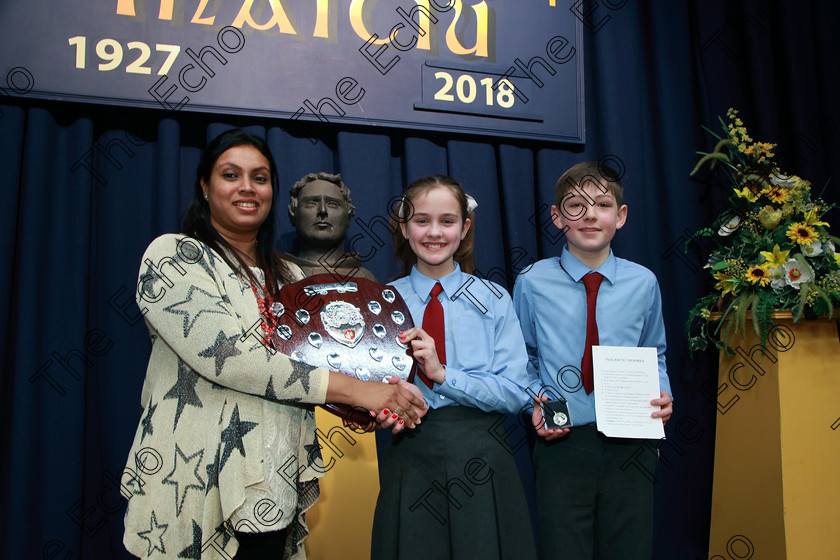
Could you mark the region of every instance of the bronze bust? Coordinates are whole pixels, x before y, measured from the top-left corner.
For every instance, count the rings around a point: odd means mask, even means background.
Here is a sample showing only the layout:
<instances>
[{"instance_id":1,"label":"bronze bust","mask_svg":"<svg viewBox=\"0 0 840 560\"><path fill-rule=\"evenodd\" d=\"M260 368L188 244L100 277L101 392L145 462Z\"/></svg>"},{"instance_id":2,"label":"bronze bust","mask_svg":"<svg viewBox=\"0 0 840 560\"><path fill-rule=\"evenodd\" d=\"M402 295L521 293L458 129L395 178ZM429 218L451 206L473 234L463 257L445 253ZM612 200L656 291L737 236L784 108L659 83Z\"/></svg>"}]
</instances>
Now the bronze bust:
<instances>
[{"instance_id":1,"label":"bronze bust","mask_svg":"<svg viewBox=\"0 0 840 560\"><path fill-rule=\"evenodd\" d=\"M350 191L343 182L340 175L321 172L307 174L293 185L290 192L290 201L288 206L289 218L298 235L298 255L286 255L293 262L299 266L307 277L322 273L332 273L339 282L351 276L360 276L376 282L375 276L368 270L362 267L358 255L346 253L345 246L346 232L355 209L350 196Z\"/></svg>"}]
</instances>

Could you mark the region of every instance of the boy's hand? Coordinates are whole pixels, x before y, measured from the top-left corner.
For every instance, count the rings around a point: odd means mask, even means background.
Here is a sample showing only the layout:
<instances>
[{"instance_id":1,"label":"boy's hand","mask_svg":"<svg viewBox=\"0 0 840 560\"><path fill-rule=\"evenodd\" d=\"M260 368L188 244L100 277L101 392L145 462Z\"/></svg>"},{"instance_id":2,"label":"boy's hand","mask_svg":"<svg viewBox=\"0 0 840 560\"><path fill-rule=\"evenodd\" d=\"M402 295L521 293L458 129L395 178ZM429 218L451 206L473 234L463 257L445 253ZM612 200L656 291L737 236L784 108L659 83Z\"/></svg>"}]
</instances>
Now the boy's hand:
<instances>
[{"instance_id":1,"label":"boy's hand","mask_svg":"<svg viewBox=\"0 0 840 560\"><path fill-rule=\"evenodd\" d=\"M532 423L538 435L549 441L565 436L570 432L569 428L558 429L546 428L546 424L542 412L541 402L544 402L548 400L548 395L541 395L539 400L536 398L533 399L534 405L534 409L532 415Z\"/></svg>"},{"instance_id":2,"label":"boy's hand","mask_svg":"<svg viewBox=\"0 0 840 560\"><path fill-rule=\"evenodd\" d=\"M653 406L660 406L660 410L656 411L651 414L651 418L662 418L663 423L663 427L670 418L673 412L673 408L671 396L667 391L660 390L660 398L651 400L650 403Z\"/></svg>"},{"instance_id":3,"label":"boy's hand","mask_svg":"<svg viewBox=\"0 0 840 560\"><path fill-rule=\"evenodd\" d=\"M419 367L423 372L427 378L439 384L445 383L445 368L440 364L433 337L427 333L420 327L414 327L399 334L401 341L410 345L411 354Z\"/></svg>"}]
</instances>

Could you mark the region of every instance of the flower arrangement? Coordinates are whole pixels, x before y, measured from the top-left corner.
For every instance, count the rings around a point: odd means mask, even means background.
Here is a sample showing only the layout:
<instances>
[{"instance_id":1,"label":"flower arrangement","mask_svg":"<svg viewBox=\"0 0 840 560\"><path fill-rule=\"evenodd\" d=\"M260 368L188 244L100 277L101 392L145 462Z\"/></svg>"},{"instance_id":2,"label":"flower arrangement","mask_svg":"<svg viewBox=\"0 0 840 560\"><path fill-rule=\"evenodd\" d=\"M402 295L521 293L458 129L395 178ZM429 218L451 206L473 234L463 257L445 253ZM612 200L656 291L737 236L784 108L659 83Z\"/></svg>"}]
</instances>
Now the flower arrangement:
<instances>
[{"instance_id":1,"label":"flower arrangement","mask_svg":"<svg viewBox=\"0 0 840 560\"><path fill-rule=\"evenodd\" d=\"M698 152L702 157L693 171L692 176L704 165L720 165L727 174L733 187L729 206L717 217L714 227L699 229L686 244L686 252L691 242L712 248L706 267L715 281L714 291L699 299L690 312L686 327L690 352L704 350L711 340L718 348L733 353L724 341L734 329L746 333L747 315L751 313L753 327L763 347L773 326L772 311L790 310L796 322L803 317L832 316L835 307L840 307L840 240L828 233L829 224L821 218L832 206L817 198L812 200L809 182L795 175L784 175L773 161L775 144L753 141L735 109L727 111L728 122L721 119L725 137L710 132L719 141L711 153ZM720 340L717 336L724 322L727 326Z\"/></svg>"}]
</instances>

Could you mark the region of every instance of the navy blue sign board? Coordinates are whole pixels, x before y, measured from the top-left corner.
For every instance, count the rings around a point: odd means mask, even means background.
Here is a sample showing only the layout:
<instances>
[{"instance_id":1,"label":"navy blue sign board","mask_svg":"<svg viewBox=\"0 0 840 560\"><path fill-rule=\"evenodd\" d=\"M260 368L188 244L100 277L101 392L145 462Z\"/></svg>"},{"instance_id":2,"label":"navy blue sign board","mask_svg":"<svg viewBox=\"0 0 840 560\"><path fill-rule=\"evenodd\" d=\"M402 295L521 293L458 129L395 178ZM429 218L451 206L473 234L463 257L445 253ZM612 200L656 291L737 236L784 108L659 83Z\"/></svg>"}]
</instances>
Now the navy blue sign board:
<instances>
[{"instance_id":1,"label":"navy blue sign board","mask_svg":"<svg viewBox=\"0 0 840 560\"><path fill-rule=\"evenodd\" d=\"M582 143L584 139L584 105L582 19L574 7L548 0L65 0L6 0L0 4L0 93L51 99L159 108L168 112L193 111L406 128Z\"/></svg>"}]
</instances>

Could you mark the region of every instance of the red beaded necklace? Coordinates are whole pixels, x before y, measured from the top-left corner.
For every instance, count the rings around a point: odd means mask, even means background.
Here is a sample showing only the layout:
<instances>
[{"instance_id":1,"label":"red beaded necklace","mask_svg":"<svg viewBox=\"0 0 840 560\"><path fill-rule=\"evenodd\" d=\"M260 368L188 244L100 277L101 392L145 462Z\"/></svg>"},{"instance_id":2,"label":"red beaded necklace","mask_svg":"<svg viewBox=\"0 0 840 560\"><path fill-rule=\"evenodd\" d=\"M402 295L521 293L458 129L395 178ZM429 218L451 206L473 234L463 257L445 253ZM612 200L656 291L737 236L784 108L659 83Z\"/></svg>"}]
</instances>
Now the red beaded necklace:
<instances>
[{"instance_id":1,"label":"red beaded necklace","mask_svg":"<svg viewBox=\"0 0 840 560\"><path fill-rule=\"evenodd\" d=\"M258 289L254 283L249 283L257 300L258 306L260 310L262 328L265 334L264 339L267 344L277 328L276 319L271 310L275 301L268 290L264 288ZM271 286L272 279L270 273L266 273L267 279L265 285Z\"/></svg>"},{"instance_id":2,"label":"red beaded necklace","mask_svg":"<svg viewBox=\"0 0 840 560\"><path fill-rule=\"evenodd\" d=\"M258 306L260 310L261 320L261 326L264 332L264 343L268 345L277 327L275 318L271 310L272 307L275 302L268 290L262 287L258 290L254 282L249 282L252 290L257 300ZM266 278L265 286L271 286L272 278L270 272L262 270ZM240 253L256 265L256 262L247 253L235 247L233 248ZM254 245L258 244L257 240Z\"/></svg>"}]
</instances>

